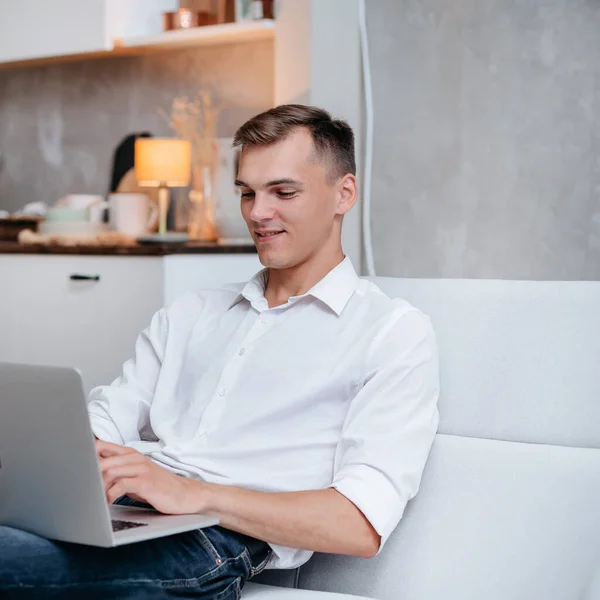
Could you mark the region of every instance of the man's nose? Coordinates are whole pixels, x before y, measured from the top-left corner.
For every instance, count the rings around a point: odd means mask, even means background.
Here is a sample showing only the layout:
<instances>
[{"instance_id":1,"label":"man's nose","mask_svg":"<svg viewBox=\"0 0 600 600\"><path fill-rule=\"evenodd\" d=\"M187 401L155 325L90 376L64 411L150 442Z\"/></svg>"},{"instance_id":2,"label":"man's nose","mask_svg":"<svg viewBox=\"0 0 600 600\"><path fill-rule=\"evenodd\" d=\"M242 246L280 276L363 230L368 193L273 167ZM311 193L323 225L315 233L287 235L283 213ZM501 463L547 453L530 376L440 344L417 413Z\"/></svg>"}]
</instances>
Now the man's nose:
<instances>
[{"instance_id":1,"label":"man's nose","mask_svg":"<svg viewBox=\"0 0 600 600\"><path fill-rule=\"evenodd\" d=\"M267 194L256 193L250 215L251 220L255 222L260 222L272 219L275 214L275 209Z\"/></svg>"}]
</instances>

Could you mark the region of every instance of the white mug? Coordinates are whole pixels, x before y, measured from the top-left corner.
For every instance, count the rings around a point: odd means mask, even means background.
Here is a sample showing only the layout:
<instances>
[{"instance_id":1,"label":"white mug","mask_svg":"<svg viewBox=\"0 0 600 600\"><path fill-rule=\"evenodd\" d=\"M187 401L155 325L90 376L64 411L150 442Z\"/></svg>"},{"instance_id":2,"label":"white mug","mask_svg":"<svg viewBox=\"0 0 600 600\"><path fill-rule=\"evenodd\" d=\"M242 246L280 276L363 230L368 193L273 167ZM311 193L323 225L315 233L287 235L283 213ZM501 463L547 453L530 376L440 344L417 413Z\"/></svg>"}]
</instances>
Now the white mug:
<instances>
[{"instance_id":1,"label":"white mug","mask_svg":"<svg viewBox=\"0 0 600 600\"><path fill-rule=\"evenodd\" d=\"M113 193L108 195L109 221L109 225L112 230L133 236L143 235L154 229L158 221L158 208L150 200L147 194L133 193Z\"/></svg>"}]
</instances>

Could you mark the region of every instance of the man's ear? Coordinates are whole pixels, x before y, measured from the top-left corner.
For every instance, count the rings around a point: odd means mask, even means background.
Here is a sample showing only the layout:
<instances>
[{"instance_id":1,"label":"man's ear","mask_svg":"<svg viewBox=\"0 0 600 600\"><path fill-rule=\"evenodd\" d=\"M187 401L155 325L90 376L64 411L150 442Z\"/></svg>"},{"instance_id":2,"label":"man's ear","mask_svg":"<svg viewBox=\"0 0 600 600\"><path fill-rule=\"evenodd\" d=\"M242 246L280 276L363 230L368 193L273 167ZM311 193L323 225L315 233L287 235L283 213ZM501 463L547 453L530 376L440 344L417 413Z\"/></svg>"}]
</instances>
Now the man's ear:
<instances>
[{"instance_id":1,"label":"man's ear","mask_svg":"<svg viewBox=\"0 0 600 600\"><path fill-rule=\"evenodd\" d=\"M344 215L351 210L358 198L358 184L355 176L351 174L346 174L337 182L338 190L338 202L336 210L336 214L340 215Z\"/></svg>"}]
</instances>

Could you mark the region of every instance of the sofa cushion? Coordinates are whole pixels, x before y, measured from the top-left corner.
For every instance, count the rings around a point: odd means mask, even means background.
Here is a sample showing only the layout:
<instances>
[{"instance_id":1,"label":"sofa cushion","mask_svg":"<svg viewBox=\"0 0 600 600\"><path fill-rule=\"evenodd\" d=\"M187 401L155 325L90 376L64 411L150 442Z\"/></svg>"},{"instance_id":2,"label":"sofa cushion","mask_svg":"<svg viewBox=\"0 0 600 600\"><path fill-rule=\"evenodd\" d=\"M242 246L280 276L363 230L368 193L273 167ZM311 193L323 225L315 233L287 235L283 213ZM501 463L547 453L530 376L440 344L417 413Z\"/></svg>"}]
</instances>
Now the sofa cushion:
<instances>
[{"instance_id":1,"label":"sofa cushion","mask_svg":"<svg viewBox=\"0 0 600 600\"><path fill-rule=\"evenodd\" d=\"M600 448L600 402L597 397L600 386L600 308L600 282L521 281L375 278L375 282L387 295L404 298L431 317L440 347L440 433L516 441Z\"/></svg>"},{"instance_id":2,"label":"sofa cushion","mask_svg":"<svg viewBox=\"0 0 600 600\"><path fill-rule=\"evenodd\" d=\"M600 450L516 443L437 435L419 493L409 504L402 520L380 555L371 560L317 553L300 571L299 587L367 595L382 600L572 600L583 597L600 560Z\"/></svg>"},{"instance_id":3,"label":"sofa cushion","mask_svg":"<svg viewBox=\"0 0 600 600\"><path fill-rule=\"evenodd\" d=\"M353 595L311 591L292 589L258 584L249 582L243 587L242 596L242 600L345 600L360 600L360 597L364 600L373 600L365 598Z\"/></svg>"}]
</instances>

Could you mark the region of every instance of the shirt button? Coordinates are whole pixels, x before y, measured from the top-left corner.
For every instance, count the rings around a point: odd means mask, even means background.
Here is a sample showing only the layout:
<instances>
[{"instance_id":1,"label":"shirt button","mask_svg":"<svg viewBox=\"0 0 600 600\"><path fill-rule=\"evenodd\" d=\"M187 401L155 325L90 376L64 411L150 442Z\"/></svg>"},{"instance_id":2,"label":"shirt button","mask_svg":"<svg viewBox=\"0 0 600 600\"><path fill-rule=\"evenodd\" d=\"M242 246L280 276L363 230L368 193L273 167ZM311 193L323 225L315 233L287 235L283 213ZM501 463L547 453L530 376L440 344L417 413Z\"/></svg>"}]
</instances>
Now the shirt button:
<instances>
[{"instance_id":1,"label":"shirt button","mask_svg":"<svg viewBox=\"0 0 600 600\"><path fill-rule=\"evenodd\" d=\"M241 348L239 351L239 356L243 356L245 353L245 348Z\"/></svg>"},{"instance_id":2,"label":"shirt button","mask_svg":"<svg viewBox=\"0 0 600 600\"><path fill-rule=\"evenodd\" d=\"M226 389L224 388L220 390L219 393L220 396L224 396L226 393Z\"/></svg>"},{"instance_id":3,"label":"shirt button","mask_svg":"<svg viewBox=\"0 0 600 600\"><path fill-rule=\"evenodd\" d=\"M205 433L207 432L203 431L199 433L199 437L203 437L207 434Z\"/></svg>"},{"instance_id":4,"label":"shirt button","mask_svg":"<svg viewBox=\"0 0 600 600\"><path fill-rule=\"evenodd\" d=\"M269 321L264 317L260 319L260 322L264 324L265 324Z\"/></svg>"}]
</instances>

